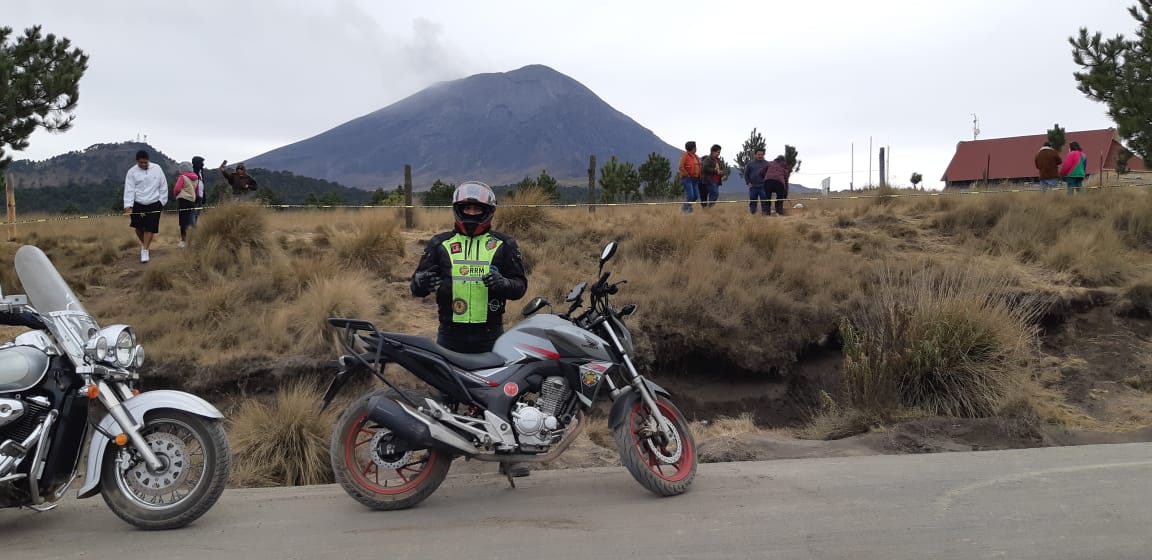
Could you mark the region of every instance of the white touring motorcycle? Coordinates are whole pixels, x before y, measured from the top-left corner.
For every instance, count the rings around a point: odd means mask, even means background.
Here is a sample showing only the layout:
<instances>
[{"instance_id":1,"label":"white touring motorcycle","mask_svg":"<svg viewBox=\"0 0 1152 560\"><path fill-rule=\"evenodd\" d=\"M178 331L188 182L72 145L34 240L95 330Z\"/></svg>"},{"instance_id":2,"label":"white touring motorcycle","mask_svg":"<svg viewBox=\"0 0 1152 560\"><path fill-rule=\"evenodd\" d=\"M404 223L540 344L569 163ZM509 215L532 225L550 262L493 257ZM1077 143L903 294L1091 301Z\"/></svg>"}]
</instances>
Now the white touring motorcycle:
<instances>
[{"instance_id":1,"label":"white touring motorcycle","mask_svg":"<svg viewBox=\"0 0 1152 560\"><path fill-rule=\"evenodd\" d=\"M633 343L623 320L637 310L634 304L615 311L608 300L624 282L609 283L610 274L602 270L617 248L615 241L606 247L600 258L600 279L590 287L580 282L567 297L571 308L561 315L536 313L550 304L537 297L524 308L524 319L499 338L492 353L463 355L443 348L426 338L378 331L370 322L332 317L328 323L343 331L342 339L346 352L323 400L326 407L349 379L373 374L392 388L360 397L346 410L334 429L330 450L335 477L349 495L369 508L387 510L409 508L431 495L445 478L452 460L460 456L475 460L507 462L548 462L560 455L586 426L586 413L600 396L613 400L608 420L624 465L641 485L660 496L683 494L694 480L697 462L694 440L684 416L671 401L668 392L640 375L632 363ZM397 389L383 374L384 364L397 363L432 387L431 396ZM584 290L591 292L591 305L581 315L574 315L583 305Z\"/></svg>"},{"instance_id":2,"label":"white touring motorcycle","mask_svg":"<svg viewBox=\"0 0 1152 560\"><path fill-rule=\"evenodd\" d=\"M51 510L76 478L87 440L85 481L78 494L81 499L100 493L111 510L126 522L143 529L169 529L185 526L203 515L220 497L228 478L231 456L220 412L206 401L187 393L164 390L140 392L138 369L145 359L131 326L117 325L101 328L85 309L41 249L26 244L15 254L15 269L27 295L0 296L0 320L33 328L0 347L0 507L26 507L39 511Z\"/></svg>"}]
</instances>

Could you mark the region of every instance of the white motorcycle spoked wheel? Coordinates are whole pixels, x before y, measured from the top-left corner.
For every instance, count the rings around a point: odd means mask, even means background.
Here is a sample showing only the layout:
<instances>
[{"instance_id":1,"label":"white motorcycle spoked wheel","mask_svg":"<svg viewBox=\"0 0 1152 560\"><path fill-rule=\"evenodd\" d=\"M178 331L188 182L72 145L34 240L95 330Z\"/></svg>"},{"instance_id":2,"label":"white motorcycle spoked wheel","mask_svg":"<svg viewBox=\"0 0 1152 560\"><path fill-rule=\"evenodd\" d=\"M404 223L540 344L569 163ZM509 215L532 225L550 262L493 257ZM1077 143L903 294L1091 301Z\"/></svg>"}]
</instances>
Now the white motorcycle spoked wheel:
<instances>
[{"instance_id":1,"label":"white motorcycle spoked wheel","mask_svg":"<svg viewBox=\"0 0 1152 560\"><path fill-rule=\"evenodd\" d=\"M695 477L697 465L696 449L692 433L683 415L669 399L656 395L656 404L665 420L661 427L642 400L637 400L627 412L624 421L614 432L622 463L639 483L653 493L663 496L677 495L686 492Z\"/></svg>"},{"instance_id":2,"label":"white motorcycle spoked wheel","mask_svg":"<svg viewBox=\"0 0 1152 560\"><path fill-rule=\"evenodd\" d=\"M395 510L413 507L431 495L440 485L446 477L453 457L439 450L413 449L388 429L377 424L368 417L368 399L379 394L400 401L400 396L390 389L366 395L356 400L342 415L333 431L330 449L330 457L336 480L349 495L366 507L377 510ZM416 393L405 393L418 403L425 397Z\"/></svg>"},{"instance_id":3,"label":"white motorcycle spoked wheel","mask_svg":"<svg viewBox=\"0 0 1152 560\"><path fill-rule=\"evenodd\" d=\"M120 448L110 445L103 462L101 493L109 508L124 521L142 529L159 530L183 527L199 518L218 500L226 485L229 474L231 457L225 432L221 422L173 410L152 411L140 433L164 465L159 471L152 471L131 445Z\"/></svg>"}]
</instances>

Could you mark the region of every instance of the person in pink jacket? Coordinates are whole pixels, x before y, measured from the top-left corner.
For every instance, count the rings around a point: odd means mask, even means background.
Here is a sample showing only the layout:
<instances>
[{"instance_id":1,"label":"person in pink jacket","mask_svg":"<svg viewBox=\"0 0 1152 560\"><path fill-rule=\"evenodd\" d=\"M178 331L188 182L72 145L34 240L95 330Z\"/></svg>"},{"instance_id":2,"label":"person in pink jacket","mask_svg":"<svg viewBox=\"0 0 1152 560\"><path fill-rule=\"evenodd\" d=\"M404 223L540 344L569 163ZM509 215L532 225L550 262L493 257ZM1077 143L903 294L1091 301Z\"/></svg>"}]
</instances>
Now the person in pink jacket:
<instances>
[{"instance_id":1,"label":"person in pink jacket","mask_svg":"<svg viewBox=\"0 0 1152 560\"><path fill-rule=\"evenodd\" d=\"M1082 192L1083 182L1087 174L1087 158L1078 142L1072 141L1069 145L1070 151L1064 159L1061 168L1061 174L1064 178L1066 185L1067 193L1072 194Z\"/></svg>"},{"instance_id":2,"label":"person in pink jacket","mask_svg":"<svg viewBox=\"0 0 1152 560\"><path fill-rule=\"evenodd\" d=\"M193 164L189 162L181 162L179 166L180 173L174 188L174 193L177 200L179 211L179 220L181 240L178 245L184 249L187 245L187 234L189 229L195 227L195 209L197 205L197 201L203 198L203 184L198 174L193 171Z\"/></svg>"}]
</instances>

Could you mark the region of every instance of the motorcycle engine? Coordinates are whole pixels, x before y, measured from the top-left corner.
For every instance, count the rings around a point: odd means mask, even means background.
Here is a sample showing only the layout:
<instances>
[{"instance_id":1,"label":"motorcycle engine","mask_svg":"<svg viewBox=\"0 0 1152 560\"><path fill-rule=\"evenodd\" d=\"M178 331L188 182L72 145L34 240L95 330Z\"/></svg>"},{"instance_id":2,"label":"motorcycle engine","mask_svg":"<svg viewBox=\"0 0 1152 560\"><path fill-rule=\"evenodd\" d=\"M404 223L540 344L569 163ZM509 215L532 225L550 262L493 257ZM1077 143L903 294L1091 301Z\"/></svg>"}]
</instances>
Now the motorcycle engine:
<instances>
[{"instance_id":1,"label":"motorcycle engine","mask_svg":"<svg viewBox=\"0 0 1152 560\"><path fill-rule=\"evenodd\" d=\"M543 382L539 395L531 404L520 400L516 403L512 412L513 421L523 451L532 452L543 451L560 440L563 434L561 423L557 416L571 396L571 392L563 378L556 376L546 378Z\"/></svg>"}]
</instances>

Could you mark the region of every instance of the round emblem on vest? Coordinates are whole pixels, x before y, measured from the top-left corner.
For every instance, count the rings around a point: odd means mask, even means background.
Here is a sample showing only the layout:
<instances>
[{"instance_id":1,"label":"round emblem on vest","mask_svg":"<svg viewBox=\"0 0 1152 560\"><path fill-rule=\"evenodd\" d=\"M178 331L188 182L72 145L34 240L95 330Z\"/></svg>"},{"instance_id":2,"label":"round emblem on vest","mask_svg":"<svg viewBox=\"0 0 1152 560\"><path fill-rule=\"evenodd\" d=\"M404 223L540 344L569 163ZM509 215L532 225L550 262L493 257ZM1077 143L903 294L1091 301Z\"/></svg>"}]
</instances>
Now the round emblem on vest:
<instances>
[{"instance_id":1,"label":"round emblem on vest","mask_svg":"<svg viewBox=\"0 0 1152 560\"><path fill-rule=\"evenodd\" d=\"M486 247L488 250L492 250L496 248L498 243L497 239L493 237L490 237L486 243Z\"/></svg>"},{"instance_id":2,"label":"round emblem on vest","mask_svg":"<svg viewBox=\"0 0 1152 560\"><path fill-rule=\"evenodd\" d=\"M467 265L461 265L459 269L459 275L462 276L468 276L469 272L469 269Z\"/></svg>"},{"instance_id":3,"label":"round emblem on vest","mask_svg":"<svg viewBox=\"0 0 1152 560\"><path fill-rule=\"evenodd\" d=\"M496 299L491 299L488 305L489 312L496 312L500 310L500 301Z\"/></svg>"},{"instance_id":4,"label":"round emblem on vest","mask_svg":"<svg viewBox=\"0 0 1152 560\"><path fill-rule=\"evenodd\" d=\"M453 312L457 315L461 315L465 314L468 310L468 303L463 299L455 299L452 304Z\"/></svg>"}]
</instances>

